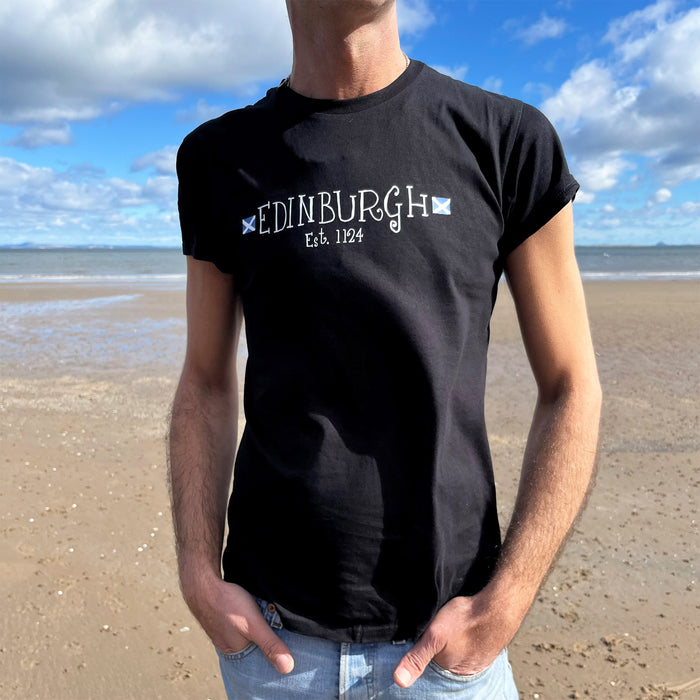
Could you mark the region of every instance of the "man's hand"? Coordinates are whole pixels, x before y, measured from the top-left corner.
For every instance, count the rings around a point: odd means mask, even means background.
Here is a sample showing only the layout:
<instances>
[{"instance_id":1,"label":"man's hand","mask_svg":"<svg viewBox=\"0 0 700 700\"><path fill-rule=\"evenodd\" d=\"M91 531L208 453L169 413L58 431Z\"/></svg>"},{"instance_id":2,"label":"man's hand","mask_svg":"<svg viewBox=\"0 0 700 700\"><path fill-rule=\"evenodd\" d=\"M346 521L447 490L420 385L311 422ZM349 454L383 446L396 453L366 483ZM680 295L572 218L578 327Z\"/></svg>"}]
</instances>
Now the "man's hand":
<instances>
[{"instance_id":1,"label":"man's hand","mask_svg":"<svg viewBox=\"0 0 700 700\"><path fill-rule=\"evenodd\" d=\"M489 603L488 593L486 589L474 596L454 598L441 608L421 637L401 661L395 670L394 679L400 687L409 687L420 677L430 661L434 659L439 666L456 674L465 675L476 674L488 667L498 656L515 634L518 624L506 616L503 607Z\"/></svg>"},{"instance_id":2,"label":"man's hand","mask_svg":"<svg viewBox=\"0 0 700 700\"><path fill-rule=\"evenodd\" d=\"M243 588L212 576L204 583L198 582L196 590L184 590L186 600L191 610L216 648L223 653L237 653L253 642L257 645L276 669L283 674L290 673L294 666L294 662L288 647L270 627L265 620L254 598Z\"/></svg>"}]
</instances>

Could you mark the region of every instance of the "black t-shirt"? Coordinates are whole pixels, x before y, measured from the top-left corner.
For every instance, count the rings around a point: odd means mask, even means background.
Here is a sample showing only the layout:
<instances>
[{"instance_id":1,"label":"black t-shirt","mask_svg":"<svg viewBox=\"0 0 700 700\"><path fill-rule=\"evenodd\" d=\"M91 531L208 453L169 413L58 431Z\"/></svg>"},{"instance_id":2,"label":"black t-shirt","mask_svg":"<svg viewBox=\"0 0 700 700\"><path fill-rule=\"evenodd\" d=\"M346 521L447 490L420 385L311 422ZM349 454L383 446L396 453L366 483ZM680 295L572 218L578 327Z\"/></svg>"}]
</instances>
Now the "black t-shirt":
<instances>
[{"instance_id":1,"label":"black t-shirt","mask_svg":"<svg viewBox=\"0 0 700 700\"><path fill-rule=\"evenodd\" d=\"M558 137L542 114L526 104L458 82L414 60L403 75L382 91L347 101L304 98L285 85L270 90L259 103L205 123L185 138L178 155L179 203L184 252L233 274L243 302L248 348L244 401L247 423L237 455L228 517L230 531L223 559L224 577L276 605L287 629L340 641L382 641L416 637L450 597L477 593L488 581L501 548L494 483L484 417L484 394L490 318L505 257L573 198L578 186L569 173Z\"/></svg>"}]
</instances>

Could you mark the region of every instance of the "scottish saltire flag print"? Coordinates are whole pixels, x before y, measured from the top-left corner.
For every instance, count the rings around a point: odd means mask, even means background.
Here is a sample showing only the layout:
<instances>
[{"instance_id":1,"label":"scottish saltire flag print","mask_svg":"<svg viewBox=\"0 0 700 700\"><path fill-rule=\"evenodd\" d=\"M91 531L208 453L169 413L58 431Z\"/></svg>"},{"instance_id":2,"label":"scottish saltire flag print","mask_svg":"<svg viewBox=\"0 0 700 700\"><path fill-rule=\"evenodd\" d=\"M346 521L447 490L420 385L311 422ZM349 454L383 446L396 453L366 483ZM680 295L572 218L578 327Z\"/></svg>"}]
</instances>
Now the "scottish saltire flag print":
<instances>
[{"instance_id":1,"label":"scottish saltire flag print","mask_svg":"<svg viewBox=\"0 0 700 700\"><path fill-rule=\"evenodd\" d=\"M446 198L432 196L432 211L434 214L449 215L451 214L451 198Z\"/></svg>"},{"instance_id":2,"label":"scottish saltire flag print","mask_svg":"<svg viewBox=\"0 0 700 700\"><path fill-rule=\"evenodd\" d=\"M245 234L250 232L254 232L256 228L256 215L250 216L252 217L242 219L242 233Z\"/></svg>"}]
</instances>

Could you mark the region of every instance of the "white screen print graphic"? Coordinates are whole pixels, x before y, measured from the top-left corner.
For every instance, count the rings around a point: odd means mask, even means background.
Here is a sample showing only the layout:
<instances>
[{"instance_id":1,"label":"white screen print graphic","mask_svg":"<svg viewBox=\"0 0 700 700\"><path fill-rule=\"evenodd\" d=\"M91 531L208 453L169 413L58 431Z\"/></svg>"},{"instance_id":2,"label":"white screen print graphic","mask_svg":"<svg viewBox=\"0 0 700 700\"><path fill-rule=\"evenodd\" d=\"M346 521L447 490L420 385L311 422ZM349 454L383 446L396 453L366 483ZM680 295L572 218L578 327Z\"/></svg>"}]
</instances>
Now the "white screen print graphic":
<instances>
[{"instance_id":1,"label":"white screen print graphic","mask_svg":"<svg viewBox=\"0 0 700 700\"><path fill-rule=\"evenodd\" d=\"M362 241L361 225L370 221L386 223L392 232L399 233L402 229L404 219L409 218L451 215L451 198L414 192L414 185L394 186L382 193L372 189L360 189L351 194L344 194L341 190L323 191L312 194L299 194L282 200L268 201L258 207L256 213L242 219L242 234L270 235L301 228L332 225L338 226L331 234L320 229L305 233L307 247L316 247L328 242L343 243L358 243Z\"/></svg>"}]
</instances>

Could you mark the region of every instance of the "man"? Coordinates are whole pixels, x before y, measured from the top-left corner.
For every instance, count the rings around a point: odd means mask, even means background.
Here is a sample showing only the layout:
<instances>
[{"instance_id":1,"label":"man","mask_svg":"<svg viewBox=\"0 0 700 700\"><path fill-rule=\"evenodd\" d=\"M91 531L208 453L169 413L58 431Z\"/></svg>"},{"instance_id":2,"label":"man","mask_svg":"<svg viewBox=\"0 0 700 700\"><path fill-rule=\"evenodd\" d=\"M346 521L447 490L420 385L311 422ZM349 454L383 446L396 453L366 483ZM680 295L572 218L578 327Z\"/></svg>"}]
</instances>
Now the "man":
<instances>
[{"instance_id":1,"label":"man","mask_svg":"<svg viewBox=\"0 0 700 700\"><path fill-rule=\"evenodd\" d=\"M172 410L170 473L180 578L184 597L218 651L229 698L517 698L506 652L582 505L594 467L601 395L573 247L571 202L577 189L550 124L533 108L452 80L405 56L399 46L395 0L287 0L295 48L291 77L254 106L208 122L188 136L178 153L179 205L188 272L186 360ZM483 408L489 320L502 270L507 275L539 392L512 522L501 546ZM237 456L222 579L220 561L238 418L236 353L244 312L249 353L245 385L246 427Z\"/></svg>"}]
</instances>

